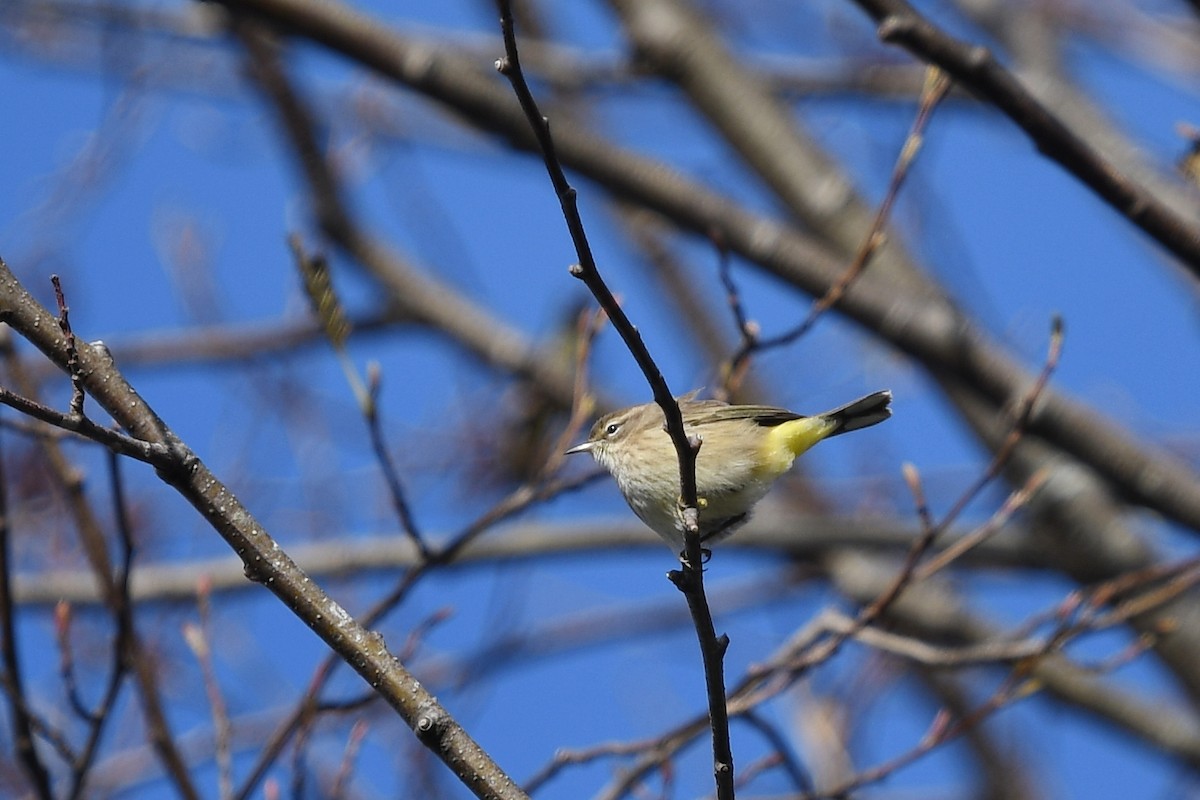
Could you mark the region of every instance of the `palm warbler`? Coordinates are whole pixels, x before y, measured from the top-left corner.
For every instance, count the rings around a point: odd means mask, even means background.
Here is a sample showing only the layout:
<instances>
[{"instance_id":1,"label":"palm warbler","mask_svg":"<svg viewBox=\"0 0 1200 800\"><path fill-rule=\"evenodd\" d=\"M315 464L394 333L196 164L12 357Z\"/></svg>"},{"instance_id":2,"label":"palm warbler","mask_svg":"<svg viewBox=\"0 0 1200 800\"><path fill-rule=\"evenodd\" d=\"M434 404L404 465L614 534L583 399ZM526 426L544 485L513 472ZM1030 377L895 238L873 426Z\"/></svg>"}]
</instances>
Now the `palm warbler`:
<instances>
[{"instance_id":1,"label":"palm warbler","mask_svg":"<svg viewBox=\"0 0 1200 800\"><path fill-rule=\"evenodd\" d=\"M767 493L774 482L792 466L794 459L823 439L874 425L890 417L891 391L879 391L828 412L807 417L780 408L754 405L732 405L716 400L694 400L692 394L678 399L687 435L700 438L696 469L700 536L705 543L716 542L747 520L754 505ZM595 423L586 441L566 453L588 452L613 475L631 510L678 552L683 549L683 526L680 499L680 478L676 451L665 429L665 417L657 403L647 403L608 414Z\"/></svg>"}]
</instances>

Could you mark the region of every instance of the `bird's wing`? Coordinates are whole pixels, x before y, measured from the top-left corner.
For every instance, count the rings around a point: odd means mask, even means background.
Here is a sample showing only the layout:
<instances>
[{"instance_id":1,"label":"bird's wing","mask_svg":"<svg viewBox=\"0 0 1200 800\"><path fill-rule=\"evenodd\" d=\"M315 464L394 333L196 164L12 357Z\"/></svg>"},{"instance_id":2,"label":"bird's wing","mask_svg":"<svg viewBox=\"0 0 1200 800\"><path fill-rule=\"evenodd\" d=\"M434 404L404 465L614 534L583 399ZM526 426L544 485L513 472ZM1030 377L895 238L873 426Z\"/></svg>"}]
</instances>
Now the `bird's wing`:
<instances>
[{"instance_id":1,"label":"bird's wing","mask_svg":"<svg viewBox=\"0 0 1200 800\"><path fill-rule=\"evenodd\" d=\"M782 408L754 405L731 405L715 400L693 401L684 413L684 420L687 425L701 426L718 422L740 420L750 420L763 427L771 427L799 418L803 416Z\"/></svg>"}]
</instances>

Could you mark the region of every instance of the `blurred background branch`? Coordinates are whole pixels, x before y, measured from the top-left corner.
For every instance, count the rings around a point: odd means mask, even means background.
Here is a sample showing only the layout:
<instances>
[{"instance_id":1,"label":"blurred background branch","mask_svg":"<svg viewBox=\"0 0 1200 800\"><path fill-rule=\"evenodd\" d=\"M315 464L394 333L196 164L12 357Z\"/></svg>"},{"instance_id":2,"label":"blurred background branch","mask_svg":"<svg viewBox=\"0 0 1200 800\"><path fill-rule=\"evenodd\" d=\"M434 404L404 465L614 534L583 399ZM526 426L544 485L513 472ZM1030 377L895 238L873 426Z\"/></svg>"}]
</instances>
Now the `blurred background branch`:
<instances>
[{"instance_id":1,"label":"blurred background branch","mask_svg":"<svg viewBox=\"0 0 1200 800\"><path fill-rule=\"evenodd\" d=\"M63 275L74 333L90 354L95 339L162 417L127 418L117 389L92 383L83 413L97 426L72 433L7 409L3 418L8 602L0 788L15 795L278 793L463 796L465 788L282 606L246 580L242 561L147 468L124 462L118 498L106 455L80 431L155 461L173 430L342 608L372 623L506 773L549 796L700 795L711 782L696 697L676 688L698 684L687 621L660 584L673 559L600 478L560 470L559 453L585 423L581 370L600 410L649 398L614 337L583 321L588 299L566 272L574 257L512 92L491 66L504 53L487 0L405 6L304 0L137 3L13 0L0 6L0 66L12 90L0 254L45 307L51 272ZM845 292L797 341L749 356L737 399L817 409L855 389L893 388L897 415L868 438L811 455L707 565L714 617L728 633L733 747L746 794L823 793L887 778L894 791L997 797L1187 794L1200 773L1200 616L1192 562L1200 529L1196 286L1200 194L1180 168L1199 120L1200 20L1195 3L825 1L797 6L650 0L560 4L515 2L524 72L544 109L603 272L673 388L718 390L745 334L789 332L840 281ZM292 233L323 255L346 310L345 360L377 377L380 453L306 303L285 241ZM44 421L76 420L59 351L49 360L6 326L0 388L48 409ZM931 63L954 77L864 270L844 282L884 196ZM969 498L962 515L907 572L900 570L923 528L899 471L916 463L932 520ZM1070 331L1058 370L1010 439L1058 312ZM398 532L395 498L398 485L427 553ZM1000 485L969 492L997 453L1005 453ZM188 652L183 630L203 630L204 660ZM214 726L205 691L228 707Z\"/></svg>"}]
</instances>

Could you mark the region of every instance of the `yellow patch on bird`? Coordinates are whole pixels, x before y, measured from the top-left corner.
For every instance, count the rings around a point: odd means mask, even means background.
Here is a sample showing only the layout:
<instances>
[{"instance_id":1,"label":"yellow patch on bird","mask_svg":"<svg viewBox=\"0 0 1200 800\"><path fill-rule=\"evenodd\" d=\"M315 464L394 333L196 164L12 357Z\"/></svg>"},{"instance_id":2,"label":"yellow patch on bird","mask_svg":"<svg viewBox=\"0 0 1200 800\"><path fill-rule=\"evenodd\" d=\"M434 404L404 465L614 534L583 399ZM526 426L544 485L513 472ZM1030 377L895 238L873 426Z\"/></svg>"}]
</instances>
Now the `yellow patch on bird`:
<instances>
[{"instance_id":1,"label":"yellow patch on bird","mask_svg":"<svg viewBox=\"0 0 1200 800\"><path fill-rule=\"evenodd\" d=\"M761 446L760 454L761 460L755 471L757 477L767 477L772 479L781 475L792 467L793 460L830 434L836 428L835 423L820 416L795 419L768 429Z\"/></svg>"}]
</instances>

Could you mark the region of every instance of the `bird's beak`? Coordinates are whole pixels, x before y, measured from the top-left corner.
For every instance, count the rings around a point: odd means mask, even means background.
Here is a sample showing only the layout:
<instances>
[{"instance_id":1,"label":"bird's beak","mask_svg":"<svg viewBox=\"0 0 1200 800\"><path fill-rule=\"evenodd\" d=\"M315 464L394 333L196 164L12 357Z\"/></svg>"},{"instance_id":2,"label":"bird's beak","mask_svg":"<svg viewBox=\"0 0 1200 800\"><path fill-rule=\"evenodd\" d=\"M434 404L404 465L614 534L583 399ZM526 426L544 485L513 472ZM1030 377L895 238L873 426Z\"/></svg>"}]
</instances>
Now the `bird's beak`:
<instances>
[{"instance_id":1,"label":"bird's beak","mask_svg":"<svg viewBox=\"0 0 1200 800\"><path fill-rule=\"evenodd\" d=\"M588 441L566 450L564 454L573 454L586 452L590 452L593 448L595 443L591 441Z\"/></svg>"}]
</instances>

